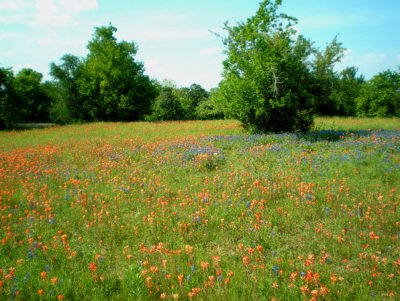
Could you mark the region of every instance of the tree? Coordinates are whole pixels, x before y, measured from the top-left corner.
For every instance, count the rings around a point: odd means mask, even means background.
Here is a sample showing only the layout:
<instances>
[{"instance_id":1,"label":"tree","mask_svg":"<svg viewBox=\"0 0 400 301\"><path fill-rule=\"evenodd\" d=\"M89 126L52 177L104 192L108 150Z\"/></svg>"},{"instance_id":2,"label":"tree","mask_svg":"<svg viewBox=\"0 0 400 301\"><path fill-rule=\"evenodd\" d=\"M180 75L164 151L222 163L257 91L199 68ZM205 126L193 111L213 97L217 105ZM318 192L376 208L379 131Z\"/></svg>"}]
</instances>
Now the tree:
<instances>
[{"instance_id":1,"label":"tree","mask_svg":"<svg viewBox=\"0 0 400 301\"><path fill-rule=\"evenodd\" d=\"M167 86L162 86L160 93L155 102L153 106L152 114L148 118L149 121L156 121L183 120L185 116L183 108L174 88Z\"/></svg>"},{"instance_id":2,"label":"tree","mask_svg":"<svg viewBox=\"0 0 400 301\"><path fill-rule=\"evenodd\" d=\"M13 126L16 123L20 121L20 112L18 108L20 107L20 103L16 93L13 85L14 75L11 69L5 68L0 68L0 129L9 128Z\"/></svg>"},{"instance_id":3,"label":"tree","mask_svg":"<svg viewBox=\"0 0 400 301\"><path fill-rule=\"evenodd\" d=\"M219 104L222 102L220 100L219 102L220 93L220 89L216 88L210 90L209 96L210 97L205 100L201 101L197 107L196 108L196 112L195 112L197 119L204 120L224 119L224 114L222 109Z\"/></svg>"},{"instance_id":4,"label":"tree","mask_svg":"<svg viewBox=\"0 0 400 301\"><path fill-rule=\"evenodd\" d=\"M335 37L331 43L326 46L323 52L313 51L314 59L312 63L312 71L313 77L312 94L315 95L315 113L324 116L331 116L339 114L336 101L334 97L334 92L340 89L339 84L339 76L334 69L336 63L340 62L343 57L345 48L344 50L341 43L337 41L337 37Z\"/></svg>"},{"instance_id":5,"label":"tree","mask_svg":"<svg viewBox=\"0 0 400 301\"><path fill-rule=\"evenodd\" d=\"M210 95L208 91L204 89L201 85L194 83L188 88L186 87L177 89L177 93L183 108L185 112L185 119L193 120L194 119L198 119L198 116L196 114L196 109L200 104L208 99Z\"/></svg>"},{"instance_id":6,"label":"tree","mask_svg":"<svg viewBox=\"0 0 400 301\"><path fill-rule=\"evenodd\" d=\"M50 112L51 118L54 122L65 123L69 123L73 121L82 121L90 119L87 110L88 104L85 105L85 100L80 91L80 83L82 80L82 76L83 60L75 55L67 54L61 58L62 63L58 65L51 63L50 68L50 73L54 80L53 84L47 83L47 92L53 97L54 101Z\"/></svg>"},{"instance_id":7,"label":"tree","mask_svg":"<svg viewBox=\"0 0 400 301\"><path fill-rule=\"evenodd\" d=\"M360 95L360 91L365 81L363 75L357 76L358 68L354 67L348 67L341 71L339 77L337 81L336 88L332 92L331 96L336 106L335 110L337 115L342 116L356 116L356 104L355 99Z\"/></svg>"},{"instance_id":8,"label":"tree","mask_svg":"<svg viewBox=\"0 0 400 301\"><path fill-rule=\"evenodd\" d=\"M234 26L224 25L228 35L223 40L228 58L224 62L223 80L220 84L222 104L226 116L239 119L246 127L253 131L273 132L294 131L307 131L313 123L312 104L312 97L309 85L311 78L309 63L309 58L313 51L311 42L296 32L294 25L298 22L295 18L282 14L278 14L279 0L275 1L263 0L254 16Z\"/></svg>"},{"instance_id":9,"label":"tree","mask_svg":"<svg viewBox=\"0 0 400 301\"><path fill-rule=\"evenodd\" d=\"M45 93L42 81L42 74L30 68L24 68L15 75L13 82L14 90L21 103L20 107L22 122L49 122L49 110L51 102L51 98Z\"/></svg>"},{"instance_id":10,"label":"tree","mask_svg":"<svg viewBox=\"0 0 400 301\"><path fill-rule=\"evenodd\" d=\"M383 71L376 75L361 87L360 96L356 99L357 107L357 113L359 116L374 117L400 117L400 67L398 72L390 70Z\"/></svg>"},{"instance_id":11,"label":"tree","mask_svg":"<svg viewBox=\"0 0 400 301\"><path fill-rule=\"evenodd\" d=\"M134 57L137 52L137 47L134 42L128 42L124 41L118 42L114 35L117 29L111 25L96 28L92 39L87 46L89 53L83 65L82 74L79 90L82 96L86 99L84 109L90 116L90 120L102 120L106 121L125 120L137 120L142 118L145 114L149 113L152 100L156 95L156 91L149 78L144 73L144 68L142 63L135 61Z\"/></svg>"}]
</instances>

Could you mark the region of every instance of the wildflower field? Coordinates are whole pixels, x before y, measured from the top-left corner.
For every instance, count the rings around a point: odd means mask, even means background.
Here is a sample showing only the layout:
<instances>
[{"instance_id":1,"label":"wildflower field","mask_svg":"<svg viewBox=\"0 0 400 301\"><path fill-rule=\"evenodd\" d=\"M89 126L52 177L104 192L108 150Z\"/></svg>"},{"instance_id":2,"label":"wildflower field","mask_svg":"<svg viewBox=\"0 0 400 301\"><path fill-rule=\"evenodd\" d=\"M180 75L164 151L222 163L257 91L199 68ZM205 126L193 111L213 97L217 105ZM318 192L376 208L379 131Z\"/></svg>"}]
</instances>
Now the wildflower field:
<instances>
[{"instance_id":1,"label":"wildflower field","mask_svg":"<svg viewBox=\"0 0 400 301\"><path fill-rule=\"evenodd\" d=\"M155 123L95 123L16 132L0 132L0 300L313 300L400 300L400 123L399 119L337 119L317 119L314 131L308 134L250 135L245 133L237 121L210 121Z\"/></svg>"}]
</instances>

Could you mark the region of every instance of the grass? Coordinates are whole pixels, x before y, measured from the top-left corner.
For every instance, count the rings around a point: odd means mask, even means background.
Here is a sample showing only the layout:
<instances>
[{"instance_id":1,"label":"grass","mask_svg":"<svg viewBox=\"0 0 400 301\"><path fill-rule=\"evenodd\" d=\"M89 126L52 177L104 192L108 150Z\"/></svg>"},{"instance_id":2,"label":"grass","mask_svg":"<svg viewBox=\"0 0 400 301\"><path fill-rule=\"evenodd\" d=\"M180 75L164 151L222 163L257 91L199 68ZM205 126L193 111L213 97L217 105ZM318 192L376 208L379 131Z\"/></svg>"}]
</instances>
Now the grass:
<instances>
[{"instance_id":1,"label":"grass","mask_svg":"<svg viewBox=\"0 0 400 301\"><path fill-rule=\"evenodd\" d=\"M397 299L400 271L400 225L398 212L400 181L400 128L398 119L336 119L316 119L318 131L304 136L291 134L269 135L247 135L236 121L149 123L101 123L49 128L29 131L0 133L0 300L7 300L252 300L378 300Z\"/></svg>"}]
</instances>

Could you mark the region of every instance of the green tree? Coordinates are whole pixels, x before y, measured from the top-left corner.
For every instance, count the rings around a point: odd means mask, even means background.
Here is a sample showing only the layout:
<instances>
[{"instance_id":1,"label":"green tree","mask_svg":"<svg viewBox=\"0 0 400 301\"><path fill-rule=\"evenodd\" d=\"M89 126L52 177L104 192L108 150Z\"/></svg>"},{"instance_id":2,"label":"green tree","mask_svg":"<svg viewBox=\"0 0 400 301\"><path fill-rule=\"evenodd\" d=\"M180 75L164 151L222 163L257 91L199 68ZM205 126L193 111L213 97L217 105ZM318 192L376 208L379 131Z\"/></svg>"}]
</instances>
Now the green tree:
<instances>
[{"instance_id":1,"label":"green tree","mask_svg":"<svg viewBox=\"0 0 400 301\"><path fill-rule=\"evenodd\" d=\"M147 118L150 121L162 121L177 120L181 120L185 119L184 110L174 88L169 86L163 86L158 97L157 97L155 102L153 106L152 114Z\"/></svg>"},{"instance_id":2,"label":"green tree","mask_svg":"<svg viewBox=\"0 0 400 301\"><path fill-rule=\"evenodd\" d=\"M210 96L206 99L200 102L198 106L196 108L195 114L197 118L197 119L204 120L224 119L224 114L222 109L219 104L223 101L219 101L220 93L220 89L216 88L212 89L211 89L209 94Z\"/></svg>"},{"instance_id":3,"label":"green tree","mask_svg":"<svg viewBox=\"0 0 400 301\"><path fill-rule=\"evenodd\" d=\"M44 87L42 81L42 74L30 68L24 68L16 74L13 81L14 89L20 101L21 118L23 122L49 122L49 110L51 102L51 98L45 93Z\"/></svg>"},{"instance_id":4,"label":"green tree","mask_svg":"<svg viewBox=\"0 0 400 301\"><path fill-rule=\"evenodd\" d=\"M356 99L357 107L357 113L359 116L374 117L400 117L400 67L398 72L387 70L379 73L363 85L360 92L360 96Z\"/></svg>"},{"instance_id":5,"label":"green tree","mask_svg":"<svg viewBox=\"0 0 400 301\"><path fill-rule=\"evenodd\" d=\"M298 21L294 18L277 12L282 1L275 1L263 0L254 16L234 26L224 25L228 35L223 40L226 50L227 58L224 62L223 80L220 84L220 92L225 115L229 118L237 118L248 128L253 131L279 132L288 131L307 131L313 123L312 104L312 97L309 85L311 78L309 63L310 56L313 52L311 42L296 32L294 26Z\"/></svg>"},{"instance_id":6,"label":"green tree","mask_svg":"<svg viewBox=\"0 0 400 301\"><path fill-rule=\"evenodd\" d=\"M340 116L355 116L357 108L356 105L356 99L360 94L361 89L365 81L363 75L357 76L358 68L354 67L348 67L341 71L337 82L336 87L332 93L331 97L336 105L336 114Z\"/></svg>"},{"instance_id":7,"label":"green tree","mask_svg":"<svg viewBox=\"0 0 400 301\"><path fill-rule=\"evenodd\" d=\"M79 84L79 91L86 101L84 103L84 110L88 112L91 120L103 120L107 121L120 120L137 120L142 118L145 114L149 113L151 104L156 95L156 91L151 81L144 73L144 68L142 63L135 61L134 57L137 52L137 47L134 42L128 42L124 41L118 42L114 35L117 30L113 25L105 27L100 27L96 28L92 39L87 46L89 53L84 63L82 71L82 78Z\"/></svg>"},{"instance_id":8,"label":"green tree","mask_svg":"<svg viewBox=\"0 0 400 301\"><path fill-rule=\"evenodd\" d=\"M61 59L62 64L58 65L51 63L50 68L50 73L54 80L52 83L47 83L47 93L53 97L53 104L50 111L51 118L54 122L63 123L69 123L75 121L81 121L88 120L89 116L87 111L88 103L85 107L85 100L80 92L80 84L82 77L83 60L76 56L69 54L65 54Z\"/></svg>"},{"instance_id":9,"label":"green tree","mask_svg":"<svg viewBox=\"0 0 400 301\"><path fill-rule=\"evenodd\" d=\"M312 72L313 76L312 93L315 97L315 102L314 106L316 115L329 116L338 115L338 110L336 100L334 96L334 92L340 89L339 84L340 78L338 74L334 69L336 63L340 62L343 57L345 48L344 50L341 43L337 41L337 37L335 37L332 42L325 47L324 51L321 52L314 50L314 59L312 62Z\"/></svg>"},{"instance_id":10,"label":"green tree","mask_svg":"<svg viewBox=\"0 0 400 301\"><path fill-rule=\"evenodd\" d=\"M9 128L13 126L16 123L20 121L20 112L19 108L21 104L13 86L14 75L11 69L7 68L0 68L0 129Z\"/></svg>"},{"instance_id":11,"label":"green tree","mask_svg":"<svg viewBox=\"0 0 400 301\"><path fill-rule=\"evenodd\" d=\"M186 87L177 89L177 93L183 108L185 112L185 119L193 120L194 119L198 119L198 116L196 114L196 109L200 104L208 99L210 95L208 91L204 89L201 85L194 83L188 88Z\"/></svg>"}]
</instances>

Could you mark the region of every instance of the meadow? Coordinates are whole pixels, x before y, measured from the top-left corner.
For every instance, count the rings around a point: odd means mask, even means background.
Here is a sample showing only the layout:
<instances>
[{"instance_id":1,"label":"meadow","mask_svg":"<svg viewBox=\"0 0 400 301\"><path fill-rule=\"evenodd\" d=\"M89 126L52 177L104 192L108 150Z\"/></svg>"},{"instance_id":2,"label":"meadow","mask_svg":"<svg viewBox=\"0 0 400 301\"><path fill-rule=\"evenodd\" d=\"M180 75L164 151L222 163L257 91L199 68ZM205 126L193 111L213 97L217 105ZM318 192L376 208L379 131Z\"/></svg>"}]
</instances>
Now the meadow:
<instances>
[{"instance_id":1,"label":"meadow","mask_svg":"<svg viewBox=\"0 0 400 301\"><path fill-rule=\"evenodd\" d=\"M210 121L155 123L99 123L0 133L0 300L352 300L399 300L400 274L400 216L398 207L400 199L400 119L318 118L313 132L303 135L291 134L247 135L237 121Z\"/></svg>"}]
</instances>

